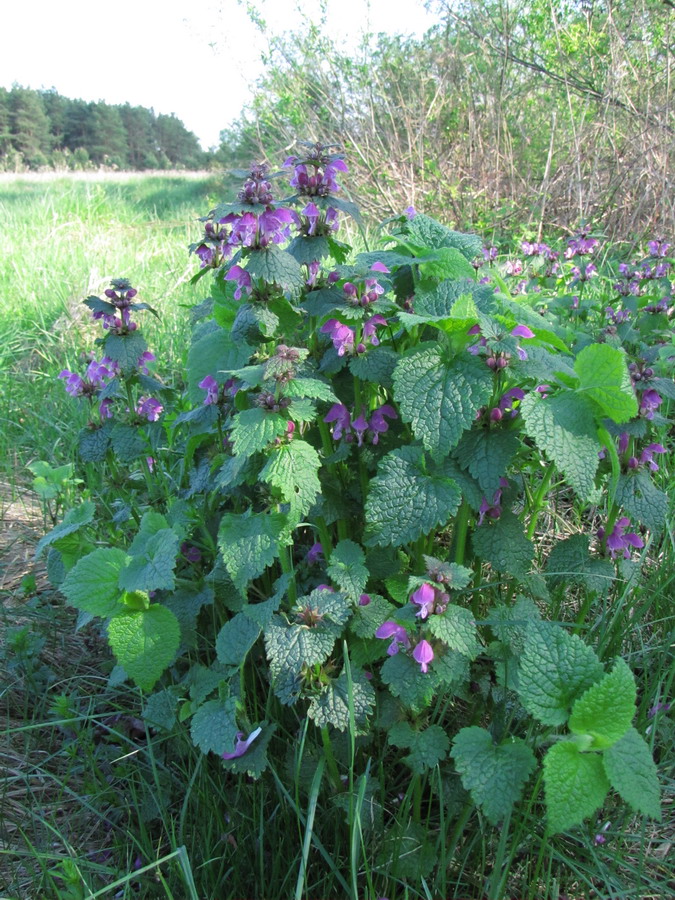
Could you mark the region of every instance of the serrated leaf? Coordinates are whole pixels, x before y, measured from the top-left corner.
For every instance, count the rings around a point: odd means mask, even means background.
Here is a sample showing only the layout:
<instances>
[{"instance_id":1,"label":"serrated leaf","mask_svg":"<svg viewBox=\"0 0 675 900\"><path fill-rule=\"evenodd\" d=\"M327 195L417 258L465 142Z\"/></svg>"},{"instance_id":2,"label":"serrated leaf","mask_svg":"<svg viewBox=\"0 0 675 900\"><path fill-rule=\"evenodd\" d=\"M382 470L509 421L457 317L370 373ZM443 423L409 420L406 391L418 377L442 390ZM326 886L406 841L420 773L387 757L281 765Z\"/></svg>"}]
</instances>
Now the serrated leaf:
<instances>
[{"instance_id":1,"label":"serrated leaf","mask_svg":"<svg viewBox=\"0 0 675 900\"><path fill-rule=\"evenodd\" d=\"M225 665L233 665L238 666L243 663L249 651L253 646L261 633L261 627L240 611L222 627L216 638L216 652L219 662Z\"/></svg>"},{"instance_id":2,"label":"serrated leaf","mask_svg":"<svg viewBox=\"0 0 675 900\"><path fill-rule=\"evenodd\" d=\"M575 701L568 724L569 730L578 735L590 735L593 739L592 747L604 749L615 743L627 732L635 715L636 691L635 680L631 671L622 659L618 659L611 673L607 674Z\"/></svg>"},{"instance_id":3,"label":"serrated leaf","mask_svg":"<svg viewBox=\"0 0 675 900\"><path fill-rule=\"evenodd\" d=\"M587 589L595 591L599 596L603 596L609 591L616 576L614 567L610 561L591 557L589 550L589 536L581 534L577 534L555 544L547 560L546 575L553 585L574 583L586 585Z\"/></svg>"},{"instance_id":4,"label":"serrated leaf","mask_svg":"<svg viewBox=\"0 0 675 900\"><path fill-rule=\"evenodd\" d=\"M306 310L309 315L314 317L321 318L344 306L344 301L342 292L338 289L330 287L311 291L307 294L302 303L302 308Z\"/></svg>"},{"instance_id":5,"label":"serrated leaf","mask_svg":"<svg viewBox=\"0 0 675 900\"><path fill-rule=\"evenodd\" d=\"M270 309L268 305L259 303L251 304L246 303L239 307L231 329L232 338L236 341L242 340L254 344L268 339L274 335L279 325L279 317Z\"/></svg>"},{"instance_id":6,"label":"serrated leaf","mask_svg":"<svg viewBox=\"0 0 675 900\"><path fill-rule=\"evenodd\" d=\"M458 249L449 247L441 247L430 256L418 258L420 273L425 277L441 280L454 280L462 278L473 279L475 271L465 256Z\"/></svg>"},{"instance_id":7,"label":"serrated leaf","mask_svg":"<svg viewBox=\"0 0 675 900\"><path fill-rule=\"evenodd\" d=\"M388 742L394 746L412 751L402 759L411 769L413 774L421 775L441 762L447 757L450 744L448 736L439 725L431 725L422 731L414 730L408 722L397 722L388 730Z\"/></svg>"},{"instance_id":8,"label":"serrated leaf","mask_svg":"<svg viewBox=\"0 0 675 900\"><path fill-rule=\"evenodd\" d=\"M423 344L400 359L394 372L394 396L400 407L403 420L411 423L415 435L436 459L442 459L457 445L463 432L473 424L477 412L488 400L492 391L493 374L482 361L470 356L446 364L439 349L435 345Z\"/></svg>"},{"instance_id":9,"label":"serrated leaf","mask_svg":"<svg viewBox=\"0 0 675 900\"><path fill-rule=\"evenodd\" d=\"M381 677L393 695L399 698L403 704L413 710L420 711L429 705L433 697L437 681L431 668L427 673L422 673L418 664L400 650L397 654L387 657L381 668Z\"/></svg>"},{"instance_id":10,"label":"serrated leaf","mask_svg":"<svg viewBox=\"0 0 675 900\"><path fill-rule=\"evenodd\" d=\"M173 661L180 642L180 630L178 622L170 610L158 604L153 604L146 610L129 610L111 617L108 627L108 635L111 647L119 663L131 679L144 690L150 691L168 665Z\"/></svg>"},{"instance_id":11,"label":"serrated leaf","mask_svg":"<svg viewBox=\"0 0 675 900\"><path fill-rule=\"evenodd\" d=\"M519 668L519 695L524 707L544 725L559 725L564 723L575 700L604 676L603 667L592 648L584 644L580 638L551 623L532 623L528 628L525 645Z\"/></svg>"},{"instance_id":12,"label":"serrated leaf","mask_svg":"<svg viewBox=\"0 0 675 900\"><path fill-rule=\"evenodd\" d=\"M186 647L195 647L197 642L197 618L202 607L213 604L214 598L213 590L209 587L200 587L197 585L180 588L163 601L163 605L172 611L179 623L182 642Z\"/></svg>"},{"instance_id":13,"label":"serrated leaf","mask_svg":"<svg viewBox=\"0 0 675 900\"><path fill-rule=\"evenodd\" d=\"M668 515L669 505L669 497L655 486L649 474L645 471L620 475L617 489L616 500L617 505L624 508L627 513L634 519L642 523L654 532L659 532L663 529Z\"/></svg>"},{"instance_id":14,"label":"serrated leaf","mask_svg":"<svg viewBox=\"0 0 675 900\"><path fill-rule=\"evenodd\" d=\"M311 627L304 624L288 624L281 616L275 616L265 630L265 643L272 673L275 678L282 670L298 674L303 667L324 663L330 654L338 637L341 633L342 627L333 622L323 622Z\"/></svg>"},{"instance_id":15,"label":"serrated leaf","mask_svg":"<svg viewBox=\"0 0 675 900\"><path fill-rule=\"evenodd\" d=\"M247 257L245 267L252 279L261 279L268 284L277 284L291 296L297 296L301 292L305 281L302 268L296 259L287 252L272 244L264 250L255 250Z\"/></svg>"},{"instance_id":16,"label":"serrated leaf","mask_svg":"<svg viewBox=\"0 0 675 900\"><path fill-rule=\"evenodd\" d=\"M236 587L243 592L250 581L262 573L279 555L279 539L287 524L286 517L275 513L253 515L246 513L241 515L226 513L221 520L218 535L218 544L226 567Z\"/></svg>"},{"instance_id":17,"label":"serrated leaf","mask_svg":"<svg viewBox=\"0 0 675 900\"><path fill-rule=\"evenodd\" d=\"M243 340L235 341L230 332L209 321L208 329L201 333L199 338L193 341L188 352L187 369L187 376L190 400L194 403L201 404L205 396L204 391L197 386L207 375L213 376L220 385L230 378L226 371L242 368L248 361L253 349Z\"/></svg>"},{"instance_id":18,"label":"serrated leaf","mask_svg":"<svg viewBox=\"0 0 675 900\"><path fill-rule=\"evenodd\" d=\"M112 423L106 422L103 426L94 428L88 427L81 429L78 439L78 454L83 462L101 462L105 459L111 443L111 439Z\"/></svg>"},{"instance_id":19,"label":"serrated leaf","mask_svg":"<svg viewBox=\"0 0 675 900\"><path fill-rule=\"evenodd\" d=\"M584 397L571 391L566 391L542 400L533 392L524 398L520 406L526 433L535 441L537 445L567 478L570 484L581 499L587 499L593 490L598 461L598 453L601 448L597 435L592 411Z\"/></svg>"},{"instance_id":20,"label":"serrated leaf","mask_svg":"<svg viewBox=\"0 0 675 900\"><path fill-rule=\"evenodd\" d=\"M95 514L95 504L91 501L86 501L78 506L70 509L65 515L62 521L56 526L46 535L41 538L36 547L35 558L37 560L43 552L44 548L64 537L77 531L84 526L92 522Z\"/></svg>"},{"instance_id":21,"label":"serrated leaf","mask_svg":"<svg viewBox=\"0 0 675 900\"><path fill-rule=\"evenodd\" d=\"M383 597L376 594L369 594L369 604L356 606L350 624L350 628L359 638L372 638L379 627L387 620L392 618L396 608Z\"/></svg>"},{"instance_id":22,"label":"serrated leaf","mask_svg":"<svg viewBox=\"0 0 675 900\"><path fill-rule=\"evenodd\" d=\"M434 249L445 247L453 247L461 251L468 260L480 255L483 247L483 241L478 235L468 234L453 231L430 217L418 212L407 225L412 238L418 246Z\"/></svg>"},{"instance_id":23,"label":"serrated leaf","mask_svg":"<svg viewBox=\"0 0 675 900\"><path fill-rule=\"evenodd\" d=\"M138 370L138 360L147 349L147 344L140 331L134 331L127 334L120 334L108 333L104 340L105 355L118 363L123 374L132 374Z\"/></svg>"},{"instance_id":24,"label":"serrated leaf","mask_svg":"<svg viewBox=\"0 0 675 900\"><path fill-rule=\"evenodd\" d=\"M573 742L565 742L552 745L544 758L544 783L549 833L556 833L567 830L592 815L602 806L609 789L609 783L605 774L601 756L594 753L581 753Z\"/></svg>"},{"instance_id":25,"label":"serrated leaf","mask_svg":"<svg viewBox=\"0 0 675 900\"><path fill-rule=\"evenodd\" d=\"M99 548L81 559L68 573L60 589L70 604L80 610L103 618L113 615L121 609L122 590L118 584L120 574L129 559L123 551L115 548Z\"/></svg>"},{"instance_id":26,"label":"serrated leaf","mask_svg":"<svg viewBox=\"0 0 675 900\"><path fill-rule=\"evenodd\" d=\"M496 521L488 520L472 533L471 541L474 552L483 560L489 562L496 571L505 572L523 579L529 572L534 555L534 543L525 536L522 523L510 510L505 509Z\"/></svg>"},{"instance_id":27,"label":"serrated leaf","mask_svg":"<svg viewBox=\"0 0 675 900\"><path fill-rule=\"evenodd\" d=\"M477 632L473 615L470 610L449 603L445 612L439 615L431 615L426 622L431 633L451 649L463 654L472 660L477 657L481 649L477 639Z\"/></svg>"},{"instance_id":28,"label":"serrated leaf","mask_svg":"<svg viewBox=\"0 0 675 900\"><path fill-rule=\"evenodd\" d=\"M321 728L330 725L340 731L347 731L350 726L349 697L349 685L346 673L342 672L337 679L331 680L326 688L318 696L313 697L306 714L314 720L316 726ZM375 704L375 692L370 683L365 679L356 679L352 680L352 701L354 713L354 719L357 730L362 729L371 713Z\"/></svg>"},{"instance_id":29,"label":"serrated leaf","mask_svg":"<svg viewBox=\"0 0 675 900\"><path fill-rule=\"evenodd\" d=\"M448 650L443 653L436 653L433 662L433 671L439 682L447 690L448 688L455 690L468 681L470 670L468 657L454 650Z\"/></svg>"},{"instance_id":30,"label":"serrated leaf","mask_svg":"<svg viewBox=\"0 0 675 900\"><path fill-rule=\"evenodd\" d=\"M305 441L295 439L272 450L266 464L259 475L260 481L268 483L279 490L284 500L290 504L288 518L290 527L297 525L304 517L314 503L321 490L318 474L321 464L318 454L314 448Z\"/></svg>"},{"instance_id":31,"label":"serrated leaf","mask_svg":"<svg viewBox=\"0 0 675 900\"><path fill-rule=\"evenodd\" d=\"M490 613L490 624L499 640L505 643L515 653L520 654L524 647L527 635L529 623L538 621L541 616L536 604L528 597L518 597L513 606L497 605Z\"/></svg>"},{"instance_id":32,"label":"serrated leaf","mask_svg":"<svg viewBox=\"0 0 675 900\"><path fill-rule=\"evenodd\" d=\"M308 264L315 261L319 261L325 257L330 256L330 250L328 240L325 236L309 236L297 235L290 243L287 248L287 252L300 264Z\"/></svg>"},{"instance_id":33,"label":"serrated leaf","mask_svg":"<svg viewBox=\"0 0 675 900\"><path fill-rule=\"evenodd\" d=\"M173 590L175 583L174 571L179 549L179 538L171 528L164 528L151 535L139 545L132 544L129 552L133 554L128 563L127 567L120 572L119 584L124 590L131 591Z\"/></svg>"},{"instance_id":34,"label":"serrated leaf","mask_svg":"<svg viewBox=\"0 0 675 900\"><path fill-rule=\"evenodd\" d=\"M148 446L146 440L139 432L138 427L117 423L113 428L111 434L111 444L115 454L121 462L126 463L134 460L148 452Z\"/></svg>"},{"instance_id":35,"label":"serrated leaf","mask_svg":"<svg viewBox=\"0 0 675 900\"><path fill-rule=\"evenodd\" d=\"M349 363L349 367L352 373L361 380L376 384L387 389L393 388L393 373L397 362L399 358L397 353L390 346L381 345L370 349L365 353L352 358Z\"/></svg>"},{"instance_id":36,"label":"serrated leaf","mask_svg":"<svg viewBox=\"0 0 675 900\"><path fill-rule=\"evenodd\" d=\"M605 771L611 785L634 810L659 821L662 817L660 803L660 790L656 766L648 745L635 728L630 728L621 738L604 752L602 758Z\"/></svg>"},{"instance_id":37,"label":"serrated leaf","mask_svg":"<svg viewBox=\"0 0 675 900\"><path fill-rule=\"evenodd\" d=\"M369 535L365 542L367 546L391 544L395 546L411 542L435 528L442 527L457 510L461 500L460 491L455 482L441 474L425 474L422 468L424 452L417 446L404 446L387 454L379 463L376 477L372 480L366 503L366 519Z\"/></svg>"},{"instance_id":38,"label":"serrated leaf","mask_svg":"<svg viewBox=\"0 0 675 900\"><path fill-rule=\"evenodd\" d=\"M327 571L329 576L350 599L357 600L364 591L369 575L368 570L365 565L365 556L359 545L347 539L339 542L331 554Z\"/></svg>"},{"instance_id":39,"label":"serrated leaf","mask_svg":"<svg viewBox=\"0 0 675 900\"><path fill-rule=\"evenodd\" d=\"M228 696L225 700L217 699L209 701L200 706L192 719L190 731L193 742L205 754L212 752L221 755L226 752L231 752L236 740L238 730L236 722L236 699Z\"/></svg>"},{"instance_id":40,"label":"serrated leaf","mask_svg":"<svg viewBox=\"0 0 675 900\"><path fill-rule=\"evenodd\" d=\"M619 423L625 422L637 415L638 407L624 352L607 344L595 344L585 347L577 356L573 367L580 380L578 391L584 393L596 403L602 414Z\"/></svg>"},{"instance_id":41,"label":"serrated leaf","mask_svg":"<svg viewBox=\"0 0 675 900\"><path fill-rule=\"evenodd\" d=\"M332 403L340 402L329 384L312 378L303 378L301 377L289 380L285 386L285 394L290 397L295 398L304 398L317 399Z\"/></svg>"},{"instance_id":42,"label":"serrated leaf","mask_svg":"<svg viewBox=\"0 0 675 900\"><path fill-rule=\"evenodd\" d=\"M488 286L477 284L471 275L458 281L446 281L427 289L423 287L416 291L414 302L414 315L430 323L441 322L451 319L464 323L468 320L476 321L479 314L487 315L494 311L496 304L493 289Z\"/></svg>"},{"instance_id":43,"label":"serrated leaf","mask_svg":"<svg viewBox=\"0 0 675 900\"><path fill-rule=\"evenodd\" d=\"M286 431L288 423L288 417L276 412L270 412L258 407L241 411L235 416L231 434L234 455L246 457L262 450L274 439L283 435Z\"/></svg>"},{"instance_id":44,"label":"serrated leaf","mask_svg":"<svg viewBox=\"0 0 675 900\"><path fill-rule=\"evenodd\" d=\"M507 469L520 446L520 442L516 433L502 429L480 427L464 433L455 451L454 455L460 463L478 482L486 497L491 498L498 489L500 477L505 475Z\"/></svg>"},{"instance_id":45,"label":"serrated leaf","mask_svg":"<svg viewBox=\"0 0 675 900\"><path fill-rule=\"evenodd\" d=\"M485 729L474 726L461 729L453 741L451 754L464 786L471 794L474 801L493 825L503 820L510 812L514 804L520 798L523 787L535 767L535 758L530 748L520 739L514 738L503 744L495 745L491 736Z\"/></svg>"},{"instance_id":46,"label":"serrated leaf","mask_svg":"<svg viewBox=\"0 0 675 900\"><path fill-rule=\"evenodd\" d=\"M170 731L176 723L176 710L179 702L179 698L174 688L168 688L150 695L146 700L143 709L142 716L147 725L153 728L158 728L164 731Z\"/></svg>"}]
</instances>

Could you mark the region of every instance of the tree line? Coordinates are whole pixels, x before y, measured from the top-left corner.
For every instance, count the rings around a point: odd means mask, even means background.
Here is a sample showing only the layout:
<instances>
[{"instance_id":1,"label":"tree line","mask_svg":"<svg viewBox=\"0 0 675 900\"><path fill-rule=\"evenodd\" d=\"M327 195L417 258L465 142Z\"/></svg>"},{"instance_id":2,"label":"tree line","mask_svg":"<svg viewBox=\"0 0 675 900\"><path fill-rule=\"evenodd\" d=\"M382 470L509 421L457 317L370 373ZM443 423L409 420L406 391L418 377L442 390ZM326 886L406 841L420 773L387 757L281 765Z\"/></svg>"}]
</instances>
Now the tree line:
<instances>
[{"instance_id":1,"label":"tree line","mask_svg":"<svg viewBox=\"0 0 675 900\"><path fill-rule=\"evenodd\" d=\"M102 101L90 102L64 97L54 90L36 90L15 86L10 90L0 87L0 171L21 171L25 169L54 168L84 169L105 166L113 168L138 170L175 168L200 169L208 164L212 154L202 151L197 137L174 115L156 114L153 110L140 106L108 104Z\"/></svg>"}]
</instances>

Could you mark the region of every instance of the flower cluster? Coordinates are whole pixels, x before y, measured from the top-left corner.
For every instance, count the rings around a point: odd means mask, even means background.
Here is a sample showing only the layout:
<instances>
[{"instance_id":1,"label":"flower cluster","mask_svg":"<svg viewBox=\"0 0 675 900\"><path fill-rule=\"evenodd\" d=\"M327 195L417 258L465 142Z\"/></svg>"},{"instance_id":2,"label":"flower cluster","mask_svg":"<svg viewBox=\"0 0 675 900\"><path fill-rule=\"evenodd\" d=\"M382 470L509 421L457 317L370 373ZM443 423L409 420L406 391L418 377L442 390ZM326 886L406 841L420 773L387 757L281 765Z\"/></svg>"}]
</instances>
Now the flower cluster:
<instances>
[{"instance_id":1,"label":"flower cluster","mask_svg":"<svg viewBox=\"0 0 675 900\"><path fill-rule=\"evenodd\" d=\"M636 533L632 532L625 533L625 529L630 525L630 519L626 517L622 517L618 519L611 532L607 535L605 527L600 527L597 532L598 538L604 542L613 560L616 557L617 553L622 552L624 558L630 559L630 547L639 549L644 547L644 542Z\"/></svg>"},{"instance_id":2,"label":"flower cluster","mask_svg":"<svg viewBox=\"0 0 675 900\"><path fill-rule=\"evenodd\" d=\"M509 364L511 357L509 353L502 350L494 351L489 345L487 338L481 335L481 331L480 325L476 324L466 332L470 335L480 335L480 340L467 348L468 352L473 355L484 355L487 366L494 371L506 368ZM517 325L510 332L511 336L529 339L534 338L536 334L526 325ZM525 350L518 345L515 349L519 359L524 360L528 358Z\"/></svg>"},{"instance_id":3,"label":"flower cluster","mask_svg":"<svg viewBox=\"0 0 675 900\"><path fill-rule=\"evenodd\" d=\"M581 256L591 254L597 249L599 242L597 238L590 236L590 228L586 226L578 231L576 235L567 241L567 247L564 254L565 259L570 259L575 256Z\"/></svg>"},{"instance_id":4,"label":"flower cluster","mask_svg":"<svg viewBox=\"0 0 675 900\"><path fill-rule=\"evenodd\" d=\"M348 168L341 155L328 153L331 145L324 145L317 143L309 146L309 152L303 157L291 155L284 162L282 166L295 169L289 184L296 189L301 196L312 197L326 197L341 190L336 180L337 172L346 173Z\"/></svg>"},{"instance_id":5,"label":"flower cluster","mask_svg":"<svg viewBox=\"0 0 675 900\"><path fill-rule=\"evenodd\" d=\"M387 321L382 315L376 314L363 323L362 332L362 339L355 346L356 336L355 330L336 319L330 319L319 328L320 332L329 336L338 355L339 356L365 353L368 344L376 347L380 343L376 333L378 328L388 325Z\"/></svg>"},{"instance_id":6,"label":"flower cluster","mask_svg":"<svg viewBox=\"0 0 675 900\"><path fill-rule=\"evenodd\" d=\"M376 445L379 441L380 435L388 431L389 425L387 419L397 419L398 415L391 405L385 404L376 409L371 413L368 419L362 411L356 418L343 403L333 404L323 421L329 424L333 423L331 433L334 440L340 440L343 436L346 442L352 442L356 439L358 446L362 446L365 438L369 436L372 444Z\"/></svg>"},{"instance_id":7,"label":"flower cluster","mask_svg":"<svg viewBox=\"0 0 675 900\"><path fill-rule=\"evenodd\" d=\"M107 381L115 377L119 368L116 362L107 357L103 357L99 363L94 359L89 362L84 377L67 369L61 371L57 377L65 380L65 390L71 397L93 397L100 389L104 387Z\"/></svg>"},{"instance_id":8,"label":"flower cluster","mask_svg":"<svg viewBox=\"0 0 675 900\"><path fill-rule=\"evenodd\" d=\"M508 488L508 481L505 477L500 477L499 482L499 487L493 494L492 502L489 502L485 496L482 499L479 510L478 526L482 525L486 517L490 519L496 520L500 518L502 513L501 500L504 489Z\"/></svg>"}]
</instances>

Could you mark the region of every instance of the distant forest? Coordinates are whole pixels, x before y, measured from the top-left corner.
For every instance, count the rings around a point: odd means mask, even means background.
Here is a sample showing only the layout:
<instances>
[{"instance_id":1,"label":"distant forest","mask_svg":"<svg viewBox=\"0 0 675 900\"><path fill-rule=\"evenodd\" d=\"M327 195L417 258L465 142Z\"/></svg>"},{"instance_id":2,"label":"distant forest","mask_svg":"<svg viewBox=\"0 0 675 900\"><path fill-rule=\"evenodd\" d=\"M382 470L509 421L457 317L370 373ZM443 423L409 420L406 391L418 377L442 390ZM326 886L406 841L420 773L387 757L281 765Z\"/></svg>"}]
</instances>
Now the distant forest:
<instances>
[{"instance_id":1,"label":"distant forest","mask_svg":"<svg viewBox=\"0 0 675 900\"><path fill-rule=\"evenodd\" d=\"M69 99L52 90L35 90L15 86L10 90L0 87L0 171L18 171L43 168L74 169L106 167L137 170L178 168L199 169L208 165L213 155L201 150L198 139L175 115L155 114L153 110L140 106L120 105Z\"/></svg>"}]
</instances>

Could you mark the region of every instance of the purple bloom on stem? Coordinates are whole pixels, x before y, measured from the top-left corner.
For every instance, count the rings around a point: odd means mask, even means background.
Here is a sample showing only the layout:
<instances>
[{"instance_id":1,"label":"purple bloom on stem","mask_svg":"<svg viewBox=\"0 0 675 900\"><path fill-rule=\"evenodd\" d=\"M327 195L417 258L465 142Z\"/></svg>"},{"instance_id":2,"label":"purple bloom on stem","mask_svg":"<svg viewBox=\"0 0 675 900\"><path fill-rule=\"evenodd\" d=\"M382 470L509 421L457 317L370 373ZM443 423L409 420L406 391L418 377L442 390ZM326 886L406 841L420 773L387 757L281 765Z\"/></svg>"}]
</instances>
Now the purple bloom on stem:
<instances>
[{"instance_id":1,"label":"purple bloom on stem","mask_svg":"<svg viewBox=\"0 0 675 900\"><path fill-rule=\"evenodd\" d=\"M415 616L423 620L427 618L431 612L433 613L436 596L436 592L433 586L427 583L425 583L410 596L410 601L420 607Z\"/></svg>"},{"instance_id":2,"label":"purple bloom on stem","mask_svg":"<svg viewBox=\"0 0 675 900\"><path fill-rule=\"evenodd\" d=\"M497 247L493 246L487 248L482 248L482 253L486 261L493 262L497 257L499 252Z\"/></svg>"},{"instance_id":3,"label":"purple bloom on stem","mask_svg":"<svg viewBox=\"0 0 675 900\"><path fill-rule=\"evenodd\" d=\"M405 209L403 213L408 220L412 220L416 215L416 211L412 205L410 205Z\"/></svg>"},{"instance_id":4,"label":"purple bloom on stem","mask_svg":"<svg viewBox=\"0 0 675 900\"><path fill-rule=\"evenodd\" d=\"M180 550L183 556L188 562L197 563L201 561L202 555L198 547L192 545L187 542L183 542L180 547Z\"/></svg>"},{"instance_id":5,"label":"purple bloom on stem","mask_svg":"<svg viewBox=\"0 0 675 900\"><path fill-rule=\"evenodd\" d=\"M235 265L230 268L225 276L225 280L235 281L237 285L234 295L235 300L241 299L243 290L248 295L252 293L251 280L251 275L239 265Z\"/></svg>"},{"instance_id":6,"label":"purple bloom on stem","mask_svg":"<svg viewBox=\"0 0 675 900\"><path fill-rule=\"evenodd\" d=\"M516 276L522 274L523 270L523 264L521 260L517 259L507 261L505 265L505 271L507 275Z\"/></svg>"},{"instance_id":7,"label":"purple bloom on stem","mask_svg":"<svg viewBox=\"0 0 675 900\"><path fill-rule=\"evenodd\" d=\"M378 346L380 342L376 335L376 331L377 327L382 327L388 325L386 318L380 314L376 314L365 321L363 328L363 337L369 339L372 346Z\"/></svg>"},{"instance_id":8,"label":"purple bloom on stem","mask_svg":"<svg viewBox=\"0 0 675 900\"><path fill-rule=\"evenodd\" d=\"M333 404L323 421L327 423L336 422L331 432L334 440L340 440L343 434L350 434L351 430L351 419L350 412L344 404Z\"/></svg>"},{"instance_id":9,"label":"purple bloom on stem","mask_svg":"<svg viewBox=\"0 0 675 900\"><path fill-rule=\"evenodd\" d=\"M649 420L653 419L654 413L662 403L662 398L655 389L647 389L642 395L640 399L640 404L639 413Z\"/></svg>"},{"instance_id":10,"label":"purple bloom on stem","mask_svg":"<svg viewBox=\"0 0 675 900\"><path fill-rule=\"evenodd\" d=\"M307 234L311 236L315 234L317 225L320 215L320 211L316 205L312 202L309 202L301 212L308 220L308 229Z\"/></svg>"},{"instance_id":11,"label":"purple bloom on stem","mask_svg":"<svg viewBox=\"0 0 675 900\"><path fill-rule=\"evenodd\" d=\"M321 542L315 542L307 553L305 558L308 565L314 565L323 554L323 548Z\"/></svg>"},{"instance_id":12,"label":"purple bloom on stem","mask_svg":"<svg viewBox=\"0 0 675 900\"><path fill-rule=\"evenodd\" d=\"M146 462L150 473L152 473L154 469L155 461L155 460L152 456L148 456L147 458L146 456Z\"/></svg>"},{"instance_id":13,"label":"purple bloom on stem","mask_svg":"<svg viewBox=\"0 0 675 900\"><path fill-rule=\"evenodd\" d=\"M663 239L656 239L648 242L648 248L649 252L652 257L666 257L671 244L665 242Z\"/></svg>"},{"instance_id":14,"label":"purple bloom on stem","mask_svg":"<svg viewBox=\"0 0 675 900\"><path fill-rule=\"evenodd\" d=\"M65 379L65 388L67 393L72 396L75 397L81 396L83 392L84 382L80 375L67 370L63 370L59 373L58 378Z\"/></svg>"},{"instance_id":15,"label":"purple bloom on stem","mask_svg":"<svg viewBox=\"0 0 675 900\"><path fill-rule=\"evenodd\" d=\"M388 431L388 424L385 418L397 419L398 415L392 406L388 404L385 404L372 412L370 419L368 429L372 436L372 442L375 446L379 441L379 435Z\"/></svg>"},{"instance_id":16,"label":"purple bloom on stem","mask_svg":"<svg viewBox=\"0 0 675 900\"><path fill-rule=\"evenodd\" d=\"M360 448L362 445L364 436L368 429L368 423L363 414L362 414L352 421L352 429L356 432L358 445Z\"/></svg>"},{"instance_id":17,"label":"purple bloom on stem","mask_svg":"<svg viewBox=\"0 0 675 900\"><path fill-rule=\"evenodd\" d=\"M150 422L156 422L164 409L162 404L154 398L150 397L147 398L141 397L138 401L136 409L137 414L145 418Z\"/></svg>"},{"instance_id":18,"label":"purple bloom on stem","mask_svg":"<svg viewBox=\"0 0 675 900\"><path fill-rule=\"evenodd\" d=\"M541 397L544 398L548 396L548 393L552 390L551 386L547 384L543 384L535 387L534 391L541 394Z\"/></svg>"},{"instance_id":19,"label":"purple bloom on stem","mask_svg":"<svg viewBox=\"0 0 675 900\"><path fill-rule=\"evenodd\" d=\"M606 546L613 560L618 552L622 552L625 559L630 559L630 546L639 549L643 547L644 543L637 533L624 533L630 522L629 518L625 517L621 517L616 523L611 533L606 536ZM602 527L598 529L597 535L600 540L605 540L606 530Z\"/></svg>"},{"instance_id":20,"label":"purple bloom on stem","mask_svg":"<svg viewBox=\"0 0 675 900\"><path fill-rule=\"evenodd\" d=\"M520 388L516 387L510 389L504 393L500 399L498 406L500 411L503 413L510 412L512 418L518 414L518 410L515 407L515 401L522 401L525 396L525 392Z\"/></svg>"},{"instance_id":21,"label":"purple bloom on stem","mask_svg":"<svg viewBox=\"0 0 675 900\"><path fill-rule=\"evenodd\" d=\"M199 388L207 392L206 396L203 402L203 405L209 405L216 404L218 401L219 386L215 378L208 374L198 385Z\"/></svg>"},{"instance_id":22,"label":"purple bloom on stem","mask_svg":"<svg viewBox=\"0 0 675 900\"><path fill-rule=\"evenodd\" d=\"M385 621L376 631L374 637L381 639L387 639L392 638L391 643L387 651L388 655L392 656L399 652L399 643L406 648L410 648L410 641L407 632L404 627L399 625L393 621Z\"/></svg>"},{"instance_id":23,"label":"purple bloom on stem","mask_svg":"<svg viewBox=\"0 0 675 900\"><path fill-rule=\"evenodd\" d=\"M374 263L371 267L371 271L376 271L381 273L388 274L390 271L384 264L378 261Z\"/></svg>"},{"instance_id":24,"label":"purple bloom on stem","mask_svg":"<svg viewBox=\"0 0 675 900\"><path fill-rule=\"evenodd\" d=\"M371 600L370 596L364 593L360 595L359 602L359 606L366 606L370 604Z\"/></svg>"},{"instance_id":25,"label":"purple bloom on stem","mask_svg":"<svg viewBox=\"0 0 675 900\"><path fill-rule=\"evenodd\" d=\"M111 408L113 402L113 398L106 398L102 400L99 406L99 413L102 420L113 418L113 414Z\"/></svg>"},{"instance_id":26,"label":"purple bloom on stem","mask_svg":"<svg viewBox=\"0 0 675 900\"><path fill-rule=\"evenodd\" d=\"M260 735L262 731L261 727L257 727L246 739L243 732L237 732L236 741L234 752L230 753L223 753L222 758L226 760L234 759L243 756L254 741Z\"/></svg>"},{"instance_id":27,"label":"purple bloom on stem","mask_svg":"<svg viewBox=\"0 0 675 900\"><path fill-rule=\"evenodd\" d=\"M530 339L535 337L534 332L528 327L524 325L516 325L511 331L511 335L524 338Z\"/></svg>"},{"instance_id":28,"label":"purple bloom on stem","mask_svg":"<svg viewBox=\"0 0 675 900\"><path fill-rule=\"evenodd\" d=\"M647 464L651 471L659 471L659 466L653 459L654 454L662 454L667 452L665 447L658 443L652 443L643 448L639 460L640 464Z\"/></svg>"},{"instance_id":29,"label":"purple bloom on stem","mask_svg":"<svg viewBox=\"0 0 675 900\"><path fill-rule=\"evenodd\" d=\"M238 217L234 217L232 231L230 236L229 243L233 245L240 244L245 247L249 247L255 245L258 228L258 218L252 213L248 212Z\"/></svg>"},{"instance_id":30,"label":"purple bloom on stem","mask_svg":"<svg viewBox=\"0 0 675 900\"><path fill-rule=\"evenodd\" d=\"M353 330L336 319L330 319L320 328L320 332L329 335L339 356L344 356L346 352L353 353L355 335Z\"/></svg>"},{"instance_id":31,"label":"purple bloom on stem","mask_svg":"<svg viewBox=\"0 0 675 900\"><path fill-rule=\"evenodd\" d=\"M426 640L421 640L413 651L413 658L420 664L421 672L425 674L428 672L428 664L434 659L434 655L432 647Z\"/></svg>"},{"instance_id":32,"label":"purple bloom on stem","mask_svg":"<svg viewBox=\"0 0 675 900\"><path fill-rule=\"evenodd\" d=\"M622 432L619 437L618 444L618 452L621 454L625 453L628 447L630 438L629 434L626 432Z\"/></svg>"},{"instance_id":33,"label":"purple bloom on stem","mask_svg":"<svg viewBox=\"0 0 675 900\"><path fill-rule=\"evenodd\" d=\"M660 712L664 712L666 713L670 711L671 707L670 703L659 702L649 709L648 714L648 718L653 718Z\"/></svg>"},{"instance_id":34,"label":"purple bloom on stem","mask_svg":"<svg viewBox=\"0 0 675 900\"><path fill-rule=\"evenodd\" d=\"M154 354L150 351L146 350L141 355L138 360L137 364L139 368L142 373L148 375L149 371L147 367L147 363L155 360L156 358Z\"/></svg>"}]
</instances>

